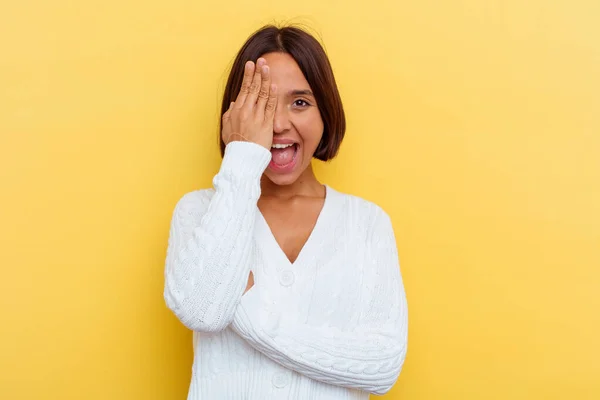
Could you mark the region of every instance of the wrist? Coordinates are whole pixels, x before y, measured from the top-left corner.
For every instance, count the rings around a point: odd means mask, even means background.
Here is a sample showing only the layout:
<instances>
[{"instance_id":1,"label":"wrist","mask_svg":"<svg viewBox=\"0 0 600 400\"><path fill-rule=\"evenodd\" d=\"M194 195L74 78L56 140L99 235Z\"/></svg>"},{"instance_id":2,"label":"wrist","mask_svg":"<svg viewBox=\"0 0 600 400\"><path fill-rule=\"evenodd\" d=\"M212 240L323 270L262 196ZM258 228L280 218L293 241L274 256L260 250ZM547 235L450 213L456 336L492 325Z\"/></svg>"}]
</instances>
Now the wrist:
<instances>
[{"instance_id":1,"label":"wrist","mask_svg":"<svg viewBox=\"0 0 600 400\"><path fill-rule=\"evenodd\" d=\"M249 139L242 134L234 133L229 136L228 139L224 142L226 146L230 143L235 142L248 142L257 144L269 151L271 150L272 138L253 140Z\"/></svg>"},{"instance_id":2,"label":"wrist","mask_svg":"<svg viewBox=\"0 0 600 400\"><path fill-rule=\"evenodd\" d=\"M234 140L228 143L225 148L225 151L221 166L221 172L247 178L260 178L269 164L272 156L270 151L263 146L247 140L243 141Z\"/></svg>"}]
</instances>

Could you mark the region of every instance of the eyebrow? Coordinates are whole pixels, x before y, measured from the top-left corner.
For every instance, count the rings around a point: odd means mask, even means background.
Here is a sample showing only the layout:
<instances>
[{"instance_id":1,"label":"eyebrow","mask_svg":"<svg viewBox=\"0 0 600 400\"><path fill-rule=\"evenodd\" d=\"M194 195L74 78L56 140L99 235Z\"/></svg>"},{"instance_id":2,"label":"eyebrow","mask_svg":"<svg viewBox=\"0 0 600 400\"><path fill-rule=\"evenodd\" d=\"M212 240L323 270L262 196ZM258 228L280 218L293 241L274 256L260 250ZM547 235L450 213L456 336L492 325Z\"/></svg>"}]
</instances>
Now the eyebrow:
<instances>
[{"instance_id":1,"label":"eyebrow","mask_svg":"<svg viewBox=\"0 0 600 400\"><path fill-rule=\"evenodd\" d=\"M312 91L307 89L299 90L301 89L295 89L297 90L292 90L288 92L288 95L291 96L300 96L302 95L315 97Z\"/></svg>"}]
</instances>

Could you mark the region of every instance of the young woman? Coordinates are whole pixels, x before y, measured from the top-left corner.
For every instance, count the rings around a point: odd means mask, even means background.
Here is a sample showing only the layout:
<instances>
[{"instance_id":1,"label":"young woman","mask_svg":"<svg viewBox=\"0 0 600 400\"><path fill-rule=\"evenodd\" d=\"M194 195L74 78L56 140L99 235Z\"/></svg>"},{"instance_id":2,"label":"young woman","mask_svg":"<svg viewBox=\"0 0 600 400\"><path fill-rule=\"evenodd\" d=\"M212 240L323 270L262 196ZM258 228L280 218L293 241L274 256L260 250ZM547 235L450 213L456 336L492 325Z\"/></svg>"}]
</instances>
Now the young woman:
<instances>
[{"instance_id":1,"label":"young woman","mask_svg":"<svg viewBox=\"0 0 600 400\"><path fill-rule=\"evenodd\" d=\"M318 40L299 28L266 26L253 34L239 51L227 82L222 105L221 139L222 165L213 180L214 188L188 192L178 201L173 215L166 261L164 297L168 306L184 325L194 331L194 360L188 400L254 399L368 399L370 393L385 394L397 380L407 352L407 308L393 229L388 215L374 203L339 192L317 180L311 166L311 159L329 160L336 155L345 131L345 115L329 61Z\"/></svg>"}]
</instances>

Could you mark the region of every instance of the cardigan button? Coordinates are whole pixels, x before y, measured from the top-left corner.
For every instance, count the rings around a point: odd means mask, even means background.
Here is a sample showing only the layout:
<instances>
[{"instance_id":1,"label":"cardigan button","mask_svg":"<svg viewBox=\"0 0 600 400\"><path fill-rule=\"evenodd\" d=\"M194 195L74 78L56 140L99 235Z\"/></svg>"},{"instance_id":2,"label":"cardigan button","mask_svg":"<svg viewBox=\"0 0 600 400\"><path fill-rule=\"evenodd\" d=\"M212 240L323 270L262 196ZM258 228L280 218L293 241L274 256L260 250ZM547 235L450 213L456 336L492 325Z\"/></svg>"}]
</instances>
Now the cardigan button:
<instances>
[{"instance_id":1,"label":"cardigan button","mask_svg":"<svg viewBox=\"0 0 600 400\"><path fill-rule=\"evenodd\" d=\"M279 279L282 286L288 287L292 285L293 284L295 279L293 271L289 270L283 270L280 275Z\"/></svg>"},{"instance_id":2,"label":"cardigan button","mask_svg":"<svg viewBox=\"0 0 600 400\"><path fill-rule=\"evenodd\" d=\"M278 388L282 388L286 386L290 383L290 379L289 374L285 373L276 373L273 377L272 381L273 385L274 386Z\"/></svg>"}]
</instances>

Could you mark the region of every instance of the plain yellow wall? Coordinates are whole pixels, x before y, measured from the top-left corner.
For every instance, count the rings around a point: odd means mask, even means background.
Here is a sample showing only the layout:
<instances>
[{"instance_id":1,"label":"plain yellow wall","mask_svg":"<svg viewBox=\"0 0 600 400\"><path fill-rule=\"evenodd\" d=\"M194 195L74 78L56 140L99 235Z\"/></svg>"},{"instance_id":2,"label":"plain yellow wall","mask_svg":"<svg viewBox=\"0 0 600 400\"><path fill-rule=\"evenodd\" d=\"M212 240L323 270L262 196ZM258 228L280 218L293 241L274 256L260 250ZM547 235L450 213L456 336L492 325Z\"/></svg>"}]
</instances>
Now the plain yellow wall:
<instances>
[{"instance_id":1,"label":"plain yellow wall","mask_svg":"<svg viewBox=\"0 0 600 400\"><path fill-rule=\"evenodd\" d=\"M187 191L209 186L220 161L216 144L217 106L227 67L246 36L265 22L288 20L307 23L322 35L336 72L348 117L348 133L339 158L330 164L316 164L319 177L336 188L382 204L394 221L410 310L409 353L400 381L385 399L428 400L600 399L600 8L598 0L418 1L231 1L147 0L40 1L22 0L0 5L0 98L1 256L0 399L185 399L190 376L191 336L165 308L162 297L163 269L170 215L177 200Z\"/></svg>"}]
</instances>

